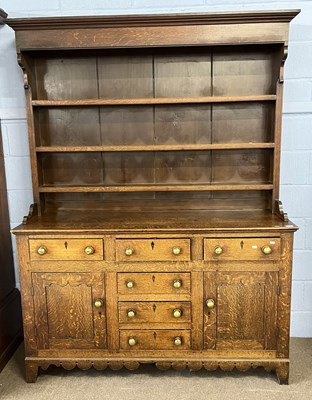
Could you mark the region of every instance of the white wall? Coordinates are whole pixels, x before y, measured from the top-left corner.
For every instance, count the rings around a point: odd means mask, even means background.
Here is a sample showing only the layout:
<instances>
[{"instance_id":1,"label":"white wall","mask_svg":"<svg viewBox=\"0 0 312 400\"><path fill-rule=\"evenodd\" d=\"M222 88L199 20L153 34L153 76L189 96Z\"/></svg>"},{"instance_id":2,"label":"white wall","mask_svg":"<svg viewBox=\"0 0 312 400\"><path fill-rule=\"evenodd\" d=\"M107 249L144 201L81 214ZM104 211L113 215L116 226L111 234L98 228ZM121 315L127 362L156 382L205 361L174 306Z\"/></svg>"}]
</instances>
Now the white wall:
<instances>
[{"instance_id":1,"label":"white wall","mask_svg":"<svg viewBox=\"0 0 312 400\"><path fill-rule=\"evenodd\" d=\"M300 229L296 236L294 261L291 336L312 337L312 151L312 0L294 1L245 0L240 2L236 0L157 0L153 1L131 0L52 0L48 2L41 0L2 0L0 6L12 17L112 14L189 12L299 8L303 9L301 14L291 23L289 53L285 71L285 95L283 119L283 149L281 179L281 197L285 208L292 220L299 225ZM16 62L13 31L5 25L0 30L0 116L2 124L11 224L12 228L21 222L23 215L28 214L28 207L32 200L31 181L25 115L25 107L21 72Z\"/></svg>"}]
</instances>

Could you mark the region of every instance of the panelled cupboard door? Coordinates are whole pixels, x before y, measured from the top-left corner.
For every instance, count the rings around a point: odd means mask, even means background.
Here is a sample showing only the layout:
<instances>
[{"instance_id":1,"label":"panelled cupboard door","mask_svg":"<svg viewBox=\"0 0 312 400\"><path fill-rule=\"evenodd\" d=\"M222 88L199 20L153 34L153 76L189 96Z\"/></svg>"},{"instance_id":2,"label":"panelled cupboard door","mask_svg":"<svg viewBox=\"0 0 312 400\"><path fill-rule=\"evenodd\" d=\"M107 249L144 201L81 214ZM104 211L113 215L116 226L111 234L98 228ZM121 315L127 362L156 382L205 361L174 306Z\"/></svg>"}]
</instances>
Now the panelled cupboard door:
<instances>
[{"instance_id":1,"label":"panelled cupboard door","mask_svg":"<svg viewBox=\"0 0 312 400\"><path fill-rule=\"evenodd\" d=\"M277 298L278 280L278 272L221 272L215 271L205 273L204 294L205 298L204 323L204 345L206 349L229 350L235 349L240 350L276 350L276 344Z\"/></svg>"},{"instance_id":2,"label":"panelled cupboard door","mask_svg":"<svg viewBox=\"0 0 312 400\"><path fill-rule=\"evenodd\" d=\"M32 273L35 315L35 319L38 349L81 349L106 348L106 325L105 316L104 273Z\"/></svg>"}]
</instances>

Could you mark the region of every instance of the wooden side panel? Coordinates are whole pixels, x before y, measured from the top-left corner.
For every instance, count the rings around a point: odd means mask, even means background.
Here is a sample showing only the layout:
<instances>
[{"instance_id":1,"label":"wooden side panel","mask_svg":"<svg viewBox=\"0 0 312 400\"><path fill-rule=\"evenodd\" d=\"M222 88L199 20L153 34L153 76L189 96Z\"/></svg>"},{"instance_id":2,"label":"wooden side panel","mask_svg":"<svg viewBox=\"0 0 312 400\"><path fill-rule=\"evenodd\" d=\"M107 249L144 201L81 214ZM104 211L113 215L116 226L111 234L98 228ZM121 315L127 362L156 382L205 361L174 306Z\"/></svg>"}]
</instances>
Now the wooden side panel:
<instances>
[{"instance_id":1,"label":"wooden side panel","mask_svg":"<svg viewBox=\"0 0 312 400\"><path fill-rule=\"evenodd\" d=\"M292 268L293 248L293 233L281 234L282 246L282 252L279 276L280 294L278 298L278 316L277 325L279 330L279 334L277 342L278 357L283 358L289 358L289 347L290 325L291 299Z\"/></svg>"},{"instance_id":2,"label":"wooden side panel","mask_svg":"<svg viewBox=\"0 0 312 400\"><path fill-rule=\"evenodd\" d=\"M28 237L25 235L21 236L17 236L18 261L21 290L22 309L23 317L24 342L25 344L25 357L35 356L37 353L37 344L36 333L35 326L36 328L35 319L34 300L32 295L33 291L33 286L30 269L29 253L28 242Z\"/></svg>"}]
</instances>

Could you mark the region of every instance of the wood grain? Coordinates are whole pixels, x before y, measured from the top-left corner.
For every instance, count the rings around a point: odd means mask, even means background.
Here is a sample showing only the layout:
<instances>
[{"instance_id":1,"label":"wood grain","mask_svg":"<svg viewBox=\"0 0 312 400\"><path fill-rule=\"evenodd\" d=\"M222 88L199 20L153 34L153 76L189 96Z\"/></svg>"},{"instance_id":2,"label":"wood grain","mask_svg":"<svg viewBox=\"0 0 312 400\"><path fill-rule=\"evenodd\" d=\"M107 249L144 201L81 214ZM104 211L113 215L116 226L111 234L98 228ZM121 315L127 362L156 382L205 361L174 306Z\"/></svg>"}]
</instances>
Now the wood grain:
<instances>
[{"instance_id":1,"label":"wood grain","mask_svg":"<svg viewBox=\"0 0 312 400\"><path fill-rule=\"evenodd\" d=\"M177 239L155 239L116 239L116 260L125 262L140 261L190 261L190 240L185 238ZM133 254L129 256L125 253L128 248L133 249ZM176 247L181 252L177 255L172 252Z\"/></svg>"},{"instance_id":2,"label":"wood grain","mask_svg":"<svg viewBox=\"0 0 312 400\"><path fill-rule=\"evenodd\" d=\"M287 219L278 197L281 142L281 112L284 65L287 53L289 22L299 11L291 11L143 16L117 16L37 18L6 20L16 30L16 44L26 92L31 164L35 204L24 224L16 228L22 295L26 353L26 381L36 381L39 367L46 369L51 365L71 369L137 369L141 363L155 363L160 370L174 369L243 371L262 366L268 371L274 369L281 384L288 382L289 323L293 233L298 228ZM264 256L262 246L271 246L272 253ZM39 245L48 249L43 257L37 253ZM88 245L96 250L90 256L84 252ZM214 251L218 244L224 250L218 257ZM182 310L179 318L172 316L175 309ZM173 247L182 249L179 255L172 254ZM133 249L131 257L124 254L127 248ZM129 310L134 310L133 318L128 317ZM174 287L178 279L182 287Z\"/></svg>"},{"instance_id":3,"label":"wood grain","mask_svg":"<svg viewBox=\"0 0 312 400\"><path fill-rule=\"evenodd\" d=\"M43 261L54 260L103 260L103 240L90 238L84 239L79 239L71 238L69 239L49 239L45 240L37 239L31 239L29 242L29 248L31 260ZM39 247L44 247L46 250L46 254L42 255L38 254ZM85 249L88 247L92 247L95 252L91 254L86 254Z\"/></svg>"},{"instance_id":4,"label":"wood grain","mask_svg":"<svg viewBox=\"0 0 312 400\"><path fill-rule=\"evenodd\" d=\"M166 273L136 273L118 273L118 293L128 296L128 295L147 294L152 293L153 295L160 294L172 294L177 296L190 293L191 276L189 272ZM175 280L180 280L182 284L180 288L175 288L173 284ZM133 282L133 287L127 287L127 282Z\"/></svg>"},{"instance_id":5,"label":"wood grain","mask_svg":"<svg viewBox=\"0 0 312 400\"><path fill-rule=\"evenodd\" d=\"M208 239L204 239L204 244L205 260L212 260L216 261L229 260L233 261L236 260L257 260L261 261L270 260L279 260L281 253L281 243L280 238L256 238L250 239L246 238L238 239L225 238L215 239L214 238ZM266 246L270 247L271 251L271 254L264 254L262 249ZM215 252L216 247L222 247L222 252L219 256Z\"/></svg>"}]
</instances>

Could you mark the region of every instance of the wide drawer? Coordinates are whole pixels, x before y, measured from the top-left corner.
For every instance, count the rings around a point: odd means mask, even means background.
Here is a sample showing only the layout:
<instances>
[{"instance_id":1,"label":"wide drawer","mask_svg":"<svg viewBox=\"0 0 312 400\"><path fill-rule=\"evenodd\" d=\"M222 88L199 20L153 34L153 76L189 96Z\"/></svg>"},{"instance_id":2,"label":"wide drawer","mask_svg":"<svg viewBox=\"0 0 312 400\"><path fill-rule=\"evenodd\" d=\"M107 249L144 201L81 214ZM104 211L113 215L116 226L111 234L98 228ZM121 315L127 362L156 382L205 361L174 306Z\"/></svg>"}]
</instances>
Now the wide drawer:
<instances>
[{"instance_id":1,"label":"wide drawer","mask_svg":"<svg viewBox=\"0 0 312 400\"><path fill-rule=\"evenodd\" d=\"M91 238L89 239L69 239L30 239L29 242L30 258L32 261L36 260L40 261L55 260L103 260L103 240Z\"/></svg>"},{"instance_id":2,"label":"wide drawer","mask_svg":"<svg viewBox=\"0 0 312 400\"><path fill-rule=\"evenodd\" d=\"M116 257L117 261L131 262L132 261L190 261L190 239L116 239Z\"/></svg>"},{"instance_id":3,"label":"wide drawer","mask_svg":"<svg viewBox=\"0 0 312 400\"><path fill-rule=\"evenodd\" d=\"M176 349L183 350L190 349L190 330L121 330L120 333L120 348L124 350L178 350Z\"/></svg>"},{"instance_id":4,"label":"wide drawer","mask_svg":"<svg viewBox=\"0 0 312 400\"><path fill-rule=\"evenodd\" d=\"M278 260L280 257L280 238L211 238L206 238L204 241L204 260L260 260L262 261L267 260Z\"/></svg>"},{"instance_id":5,"label":"wide drawer","mask_svg":"<svg viewBox=\"0 0 312 400\"><path fill-rule=\"evenodd\" d=\"M190 294L190 273L182 273L178 272L176 273L118 273L118 293L123 295L144 294Z\"/></svg>"},{"instance_id":6,"label":"wide drawer","mask_svg":"<svg viewBox=\"0 0 312 400\"><path fill-rule=\"evenodd\" d=\"M191 323L191 310L189 302L152 302L119 302L119 320L120 324L162 323L172 323L176 324L183 323Z\"/></svg>"}]
</instances>

